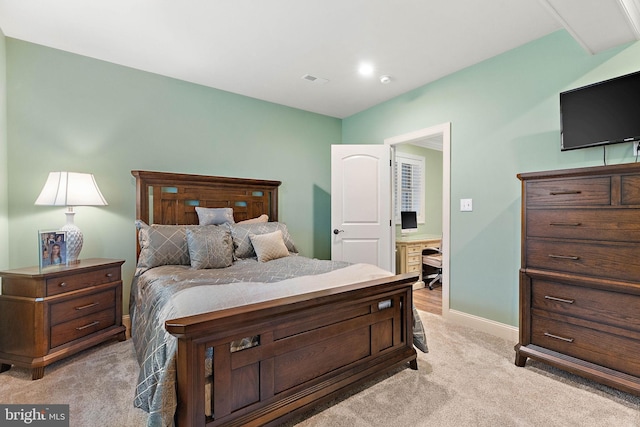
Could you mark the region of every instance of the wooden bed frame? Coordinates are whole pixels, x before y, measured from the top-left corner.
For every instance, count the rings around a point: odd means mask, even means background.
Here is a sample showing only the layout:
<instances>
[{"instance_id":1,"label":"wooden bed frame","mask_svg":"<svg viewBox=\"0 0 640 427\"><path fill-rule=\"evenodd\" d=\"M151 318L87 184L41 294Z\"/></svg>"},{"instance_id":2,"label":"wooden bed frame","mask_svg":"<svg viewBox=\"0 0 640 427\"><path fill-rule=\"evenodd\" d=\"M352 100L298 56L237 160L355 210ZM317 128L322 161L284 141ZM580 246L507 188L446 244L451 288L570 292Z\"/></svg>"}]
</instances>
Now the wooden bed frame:
<instances>
[{"instance_id":1,"label":"wooden bed frame","mask_svg":"<svg viewBox=\"0 0 640 427\"><path fill-rule=\"evenodd\" d=\"M406 365L417 370L416 352L413 346L412 323L412 284L418 280L414 273L395 276L229 309L166 321L165 328L178 339L177 368L178 407L175 420L178 426L243 426L276 425L381 374ZM271 221L277 221L278 181L272 181L141 171L131 171L137 182L137 218L154 224L198 224L194 206L215 207L233 207L236 222L268 213ZM212 368L215 373L210 382L211 400L205 399L205 352L213 348ZM245 337L258 337L259 345L240 351L231 352L231 342ZM213 416L207 416L207 408L211 408Z\"/></svg>"}]
</instances>

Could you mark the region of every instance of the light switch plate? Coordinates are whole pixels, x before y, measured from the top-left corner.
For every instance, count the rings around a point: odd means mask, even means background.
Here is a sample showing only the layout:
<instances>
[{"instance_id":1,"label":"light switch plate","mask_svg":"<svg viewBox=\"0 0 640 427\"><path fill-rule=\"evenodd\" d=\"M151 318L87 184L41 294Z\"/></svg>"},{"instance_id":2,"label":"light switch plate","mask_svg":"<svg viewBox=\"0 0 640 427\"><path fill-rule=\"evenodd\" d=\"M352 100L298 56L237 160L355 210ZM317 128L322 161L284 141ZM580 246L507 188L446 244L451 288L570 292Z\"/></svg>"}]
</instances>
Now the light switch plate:
<instances>
[{"instance_id":1,"label":"light switch plate","mask_svg":"<svg viewBox=\"0 0 640 427\"><path fill-rule=\"evenodd\" d=\"M471 211L473 210L472 205L472 199L460 199L460 211L467 212Z\"/></svg>"}]
</instances>

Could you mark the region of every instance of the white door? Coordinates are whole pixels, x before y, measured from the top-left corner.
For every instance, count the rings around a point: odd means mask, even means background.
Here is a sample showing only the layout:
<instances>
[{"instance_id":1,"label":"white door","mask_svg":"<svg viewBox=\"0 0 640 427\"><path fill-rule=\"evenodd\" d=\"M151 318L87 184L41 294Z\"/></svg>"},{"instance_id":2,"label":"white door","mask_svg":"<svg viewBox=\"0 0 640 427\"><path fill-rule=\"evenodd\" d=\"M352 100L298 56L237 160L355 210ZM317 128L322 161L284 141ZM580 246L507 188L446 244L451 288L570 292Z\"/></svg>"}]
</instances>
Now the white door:
<instances>
[{"instance_id":1,"label":"white door","mask_svg":"<svg viewBox=\"0 0 640 427\"><path fill-rule=\"evenodd\" d=\"M331 197L332 235L332 259L357 263L367 263L376 265L388 271L394 271L392 263L394 251L392 244L391 199L391 149L387 144L378 145L332 145L332 174Z\"/></svg>"}]
</instances>

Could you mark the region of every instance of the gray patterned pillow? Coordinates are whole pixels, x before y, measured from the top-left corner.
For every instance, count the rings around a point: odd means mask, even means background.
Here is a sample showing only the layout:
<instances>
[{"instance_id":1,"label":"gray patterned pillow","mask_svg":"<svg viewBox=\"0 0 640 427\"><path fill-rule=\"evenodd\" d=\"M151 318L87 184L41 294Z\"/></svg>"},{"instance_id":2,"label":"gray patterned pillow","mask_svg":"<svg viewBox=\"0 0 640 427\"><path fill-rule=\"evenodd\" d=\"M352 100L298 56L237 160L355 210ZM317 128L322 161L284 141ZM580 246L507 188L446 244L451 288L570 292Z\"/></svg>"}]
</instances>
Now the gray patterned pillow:
<instances>
[{"instance_id":1,"label":"gray patterned pillow","mask_svg":"<svg viewBox=\"0 0 640 427\"><path fill-rule=\"evenodd\" d=\"M199 225L218 225L226 223L232 224L234 223L233 210L232 208L215 208L195 207L196 212L198 216L199 221Z\"/></svg>"},{"instance_id":2,"label":"gray patterned pillow","mask_svg":"<svg viewBox=\"0 0 640 427\"><path fill-rule=\"evenodd\" d=\"M269 222L265 223L243 224L236 224L231 227L231 233L234 245L234 256L238 259L256 257L256 254L250 240L250 234L258 235L267 233L271 233L277 230L281 230L284 242L289 252L297 253L298 252L290 235L285 224L277 222Z\"/></svg>"},{"instance_id":3,"label":"gray patterned pillow","mask_svg":"<svg viewBox=\"0 0 640 427\"><path fill-rule=\"evenodd\" d=\"M232 265L233 261L233 244L229 228L216 226L199 226L186 228L186 237L191 263L191 267L196 269L223 268Z\"/></svg>"},{"instance_id":4,"label":"gray patterned pillow","mask_svg":"<svg viewBox=\"0 0 640 427\"><path fill-rule=\"evenodd\" d=\"M276 230L275 232L262 234L258 235L250 234L250 239L259 262L264 262L289 256L289 252L284 242L281 230Z\"/></svg>"},{"instance_id":5,"label":"gray patterned pillow","mask_svg":"<svg viewBox=\"0 0 640 427\"><path fill-rule=\"evenodd\" d=\"M154 224L150 226L141 220L135 220L136 227L139 231L138 236L140 247L140 254L138 260L138 267L143 268L150 268L162 265L189 265L190 261L186 238L186 226L182 225L158 225Z\"/></svg>"}]
</instances>

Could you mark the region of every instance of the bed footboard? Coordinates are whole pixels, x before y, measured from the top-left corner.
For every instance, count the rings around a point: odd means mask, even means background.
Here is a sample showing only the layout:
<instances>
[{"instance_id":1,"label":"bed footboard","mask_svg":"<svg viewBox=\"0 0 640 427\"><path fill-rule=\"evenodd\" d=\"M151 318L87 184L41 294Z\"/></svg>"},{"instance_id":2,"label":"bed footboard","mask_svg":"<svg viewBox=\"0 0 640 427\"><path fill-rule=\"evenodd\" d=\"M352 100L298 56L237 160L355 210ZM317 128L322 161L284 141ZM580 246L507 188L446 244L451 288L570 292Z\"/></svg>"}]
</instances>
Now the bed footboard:
<instances>
[{"instance_id":1,"label":"bed footboard","mask_svg":"<svg viewBox=\"0 0 640 427\"><path fill-rule=\"evenodd\" d=\"M356 385L399 366L408 365L417 370L416 353L412 343L412 285L418 279L415 275L405 274L256 304L167 321L166 329L178 339L177 369L178 405L176 420L178 426L254 426L278 423L350 389ZM238 349L238 341L250 343Z\"/></svg>"}]
</instances>

